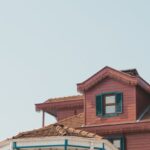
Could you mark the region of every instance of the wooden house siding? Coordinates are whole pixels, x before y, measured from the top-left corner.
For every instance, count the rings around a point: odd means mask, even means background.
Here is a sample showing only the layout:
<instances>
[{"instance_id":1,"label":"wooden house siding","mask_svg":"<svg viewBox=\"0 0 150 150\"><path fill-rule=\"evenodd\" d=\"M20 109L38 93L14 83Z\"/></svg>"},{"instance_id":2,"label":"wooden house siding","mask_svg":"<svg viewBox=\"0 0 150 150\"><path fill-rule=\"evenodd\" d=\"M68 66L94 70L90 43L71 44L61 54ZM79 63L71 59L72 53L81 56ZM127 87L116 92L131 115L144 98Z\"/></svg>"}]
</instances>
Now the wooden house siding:
<instances>
[{"instance_id":1,"label":"wooden house siding","mask_svg":"<svg viewBox=\"0 0 150 150\"><path fill-rule=\"evenodd\" d=\"M72 116L79 114L83 112L83 109L81 108L77 108L79 109L76 108L74 109L61 109L58 111L57 112L57 120L59 121Z\"/></svg>"},{"instance_id":2,"label":"wooden house siding","mask_svg":"<svg viewBox=\"0 0 150 150\"><path fill-rule=\"evenodd\" d=\"M97 124L95 125L106 123L115 123L129 121L135 121L136 119L136 90L134 86L131 86L124 83L122 83L113 79L107 78L105 79L90 89L85 92L85 104L86 102L85 109L85 115L86 113L85 124L88 125L92 125ZM107 117L97 117L96 114L96 108L95 99L96 95L107 92L115 92L117 91L122 92L123 94L123 113L118 116L106 118Z\"/></svg>"},{"instance_id":3,"label":"wooden house siding","mask_svg":"<svg viewBox=\"0 0 150 150\"><path fill-rule=\"evenodd\" d=\"M77 84L77 90L84 95L82 95L65 97L52 99L47 101L43 104L37 104L37 110L46 110L47 113L55 115L58 121L58 123L67 125L68 126L87 131L97 134L111 140L112 143L112 138L120 138L122 144L125 141L126 148L121 148L121 150L150 150L150 110L146 109L150 104L150 85L141 78L136 69L127 70L123 71L119 71L109 67L106 67L101 70L86 80L81 83ZM108 96L106 93L109 93L109 96L113 96L111 103L106 103ZM111 111L106 112L107 108ZM118 94L120 95L118 99ZM110 109L113 108L113 111ZM142 114L144 114L142 118ZM112 106L114 107L107 107Z\"/></svg>"},{"instance_id":4,"label":"wooden house siding","mask_svg":"<svg viewBox=\"0 0 150 150\"><path fill-rule=\"evenodd\" d=\"M144 133L140 134L132 134L126 135L126 150L150 150L150 133Z\"/></svg>"}]
</instances>

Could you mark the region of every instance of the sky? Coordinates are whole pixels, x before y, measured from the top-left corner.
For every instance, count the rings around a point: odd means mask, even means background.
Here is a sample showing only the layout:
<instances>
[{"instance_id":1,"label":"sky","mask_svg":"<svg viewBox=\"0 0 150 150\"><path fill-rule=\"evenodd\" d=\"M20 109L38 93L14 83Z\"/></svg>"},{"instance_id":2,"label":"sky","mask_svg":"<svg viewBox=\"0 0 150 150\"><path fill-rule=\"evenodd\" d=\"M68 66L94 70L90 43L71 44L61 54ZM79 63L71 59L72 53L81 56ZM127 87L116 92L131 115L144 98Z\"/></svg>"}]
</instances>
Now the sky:
<instances>
[{"instance_id":1,"label":"sky","mask_svg":"<svg viewBox=\"0 0 150 150\"><path fill-rule=\"evenodd\" d=\"M101 69L105 66L109 66L119 70L132 68L136 68L140 74L146 81L150 82L150 71L149 67L150 61L150 8L150 0L128 0L124 1L116 0L57 0L6 0L0 2L0 141L13 136L20 132L42 127L41 126L42 120L42 114L35 111L35 104L43 102L49 98L73 95L79 94L76 89L76 84L83 81ZM46 119L47 124L55 122L55 118L51 117L47 114Z\"/></svg>"}]
</instances>

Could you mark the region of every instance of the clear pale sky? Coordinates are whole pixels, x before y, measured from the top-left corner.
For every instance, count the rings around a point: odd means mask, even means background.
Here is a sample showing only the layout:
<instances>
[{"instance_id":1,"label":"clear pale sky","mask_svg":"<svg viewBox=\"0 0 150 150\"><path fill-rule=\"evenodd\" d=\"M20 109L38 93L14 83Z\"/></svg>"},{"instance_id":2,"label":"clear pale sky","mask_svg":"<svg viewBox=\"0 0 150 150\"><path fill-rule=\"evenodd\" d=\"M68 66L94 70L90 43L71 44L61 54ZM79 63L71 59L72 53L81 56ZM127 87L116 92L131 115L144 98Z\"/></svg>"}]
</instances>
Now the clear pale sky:
<instances>
[{"instance_id":1,"label":"clear pale sky","mask_svg":"<svg viewBox=\"0 0 150 150\"><path fill-rule=\"evenodd\" d=\"M105 66L110 66L119 69L137 68L141 76L150 83L150 0L128 0L124 1L116 0L51 0L6 0L0 2L0 140L16 135L19 132L33 129L41 127L41 113L37 113L33 104L43 102L49 98L72 95L78 94L76 90L76 83L81 82ZM47 123L52 123L56 119L47 116Z\"/></svg>"}]
</instances>

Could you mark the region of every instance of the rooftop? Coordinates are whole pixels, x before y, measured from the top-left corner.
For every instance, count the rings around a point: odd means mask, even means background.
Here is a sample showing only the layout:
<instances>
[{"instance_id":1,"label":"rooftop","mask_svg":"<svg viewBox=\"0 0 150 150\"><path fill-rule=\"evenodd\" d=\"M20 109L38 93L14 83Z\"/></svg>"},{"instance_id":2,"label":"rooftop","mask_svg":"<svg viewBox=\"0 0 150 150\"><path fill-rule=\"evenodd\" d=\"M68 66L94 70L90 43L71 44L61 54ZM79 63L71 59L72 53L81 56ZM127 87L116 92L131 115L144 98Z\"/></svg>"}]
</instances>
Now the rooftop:
<instances>
[{"instance_id":1,"label":"rooftop","mask_svg":"<svg viewBox=\"0 0 150 150\"><path fill-rule=\"evenodd\" d=\"M51 98L45 101L44 103L55 102L69 101L79 100L83 100L84 99L84 95L76 95L72 96L60 97L55 98Z\"/></svg>"},{"instance_id":2,"label":"rooftop","mask_svg":"<svg viewBox=\"0 0 150 150\"><path fill-rule=\"evenodd\" d=\"M59 123L69 127L77 128L78 127L82 127L84 124L84 115L85 114L81 113L80 114L69 117L65 119L59 121Z\"/></svg>"},{"instance_id":3,"label":"rooftop","mask_svg":"<svg viewBox=\"0 0 150 150\"><path fill-rule=\"evenodd\" d=\"M89 89L93 86L100 82L104 79L109 77L110 78L114 79L118 81L120 81L126 84L135 86L139 86L144 90L149 93L150 93L150 87L149 83L147 83L144 79L140 77L136 69L132 69L124 70L120 71L107 66L105 67L90 77L84 81L80 83L77 84L77 89L80 93L84 93L85 91Z\"/></svg>"},{"instance_id":4,"label":"rooftop","mask_svg":"<svg viewBox=\"0 0 150 150\"><path fill-rule=\"evenodd\" d=\"M13 139L24 138L42 137L55 136L75 136L80 137L93 138L97 138L101 139L103 137L96 135L98 134L96 134L82 130L76 129L69 127L56 123L57 124L53 124L46 126L47 127L37 129L30 131L20 133L17 135L13 137Z\"/></svg>"}]
</instances>

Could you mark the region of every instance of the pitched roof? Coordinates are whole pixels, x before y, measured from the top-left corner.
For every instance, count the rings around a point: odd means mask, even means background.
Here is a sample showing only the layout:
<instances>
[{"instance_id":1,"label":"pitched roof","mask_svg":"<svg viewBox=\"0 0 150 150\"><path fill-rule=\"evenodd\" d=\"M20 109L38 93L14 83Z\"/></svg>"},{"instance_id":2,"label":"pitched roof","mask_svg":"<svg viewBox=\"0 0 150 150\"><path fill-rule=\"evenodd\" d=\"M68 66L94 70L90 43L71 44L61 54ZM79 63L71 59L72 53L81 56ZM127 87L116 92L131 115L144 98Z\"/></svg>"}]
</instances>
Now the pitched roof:
<instances>
[{"instance_id":1,"label":"pitched roof","mask_svg":"<svg viewBox=\"0 0 150 150\"><path fill-rule=\"evenodd\" d=\"M42 137L55 136L76 136L80 137L93 138L99 138L101 139L102 137L90 132L85 131L80 129L76 129L62 125L61 125L57 123L56 124L52 124L47 126L43 128L37 129L30 131L20 133L17 135L13 137L13 139L24 138Z\"/></svg>"},{"instance_id":2,"label":"pitched roof","mask_svg":"<svg viewBox=\"0 0 150 150\"><path fill-rule=\"evenodd\" d=\"M61 120L57 123L62 124L64 124L62 125L75 128L80 127L82 127L84 124L84 113L80 113L80 114L72 116L73 117L69 117L65 119Z\"/></svg>"},{"instance_id":3,"label":"pitched roof","mask_svg":"<svg viewBox=\"0 0 150 150\"><path fill-rule=\"evenodd\" d=\"M59 97L55 98L51 98L45 101L44 103L56 102L69 101L79 100L83 100L84 98L84 96L82 95L75 95L73 96Z\"/></svg>"},{"instance_id":4,"label":"pitched roof","mask_svg":"<svg viewBox=\"0 0 150 150\"><path fill-rule=\"evenodd\" d=\"M82 83L78 83L77 86L78 91L82 93L86 90L87 90L99 82L108 77L112 78L119 81L123 82L129 85L134 85L134 86L138 85L139 86L149 93L150 93L150 86L145 80L141 78L136 70L137 69L132 69L120 71L114 69L110 67L106 67L108 66L105 67L95 74L83 82Z\"/></svg>"}]
</instances>

